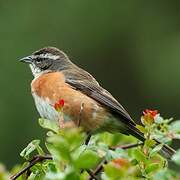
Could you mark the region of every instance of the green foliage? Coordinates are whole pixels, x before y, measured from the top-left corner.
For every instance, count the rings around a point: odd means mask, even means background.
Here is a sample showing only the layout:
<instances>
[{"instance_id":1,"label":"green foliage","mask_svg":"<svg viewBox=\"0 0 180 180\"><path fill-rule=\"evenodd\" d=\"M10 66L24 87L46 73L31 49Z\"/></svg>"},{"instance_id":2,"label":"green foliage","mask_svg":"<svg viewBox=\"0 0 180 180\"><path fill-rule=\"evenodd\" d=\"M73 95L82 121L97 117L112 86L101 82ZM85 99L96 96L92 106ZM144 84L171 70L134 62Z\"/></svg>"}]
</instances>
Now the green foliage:
<instances>
[{"instance_id":1,"label":"green foliage","mask_svg":"<svg viewBox=\"0 0 180 180\"><path fill-rule=\"evenodd\" d=\"M172 158L173 161L180 166L180 148L177 152Z\"/></svg>"},{"instance_id":2,"label":"green foliage","mask_svg":"<svg viewBox=\"0 0 180 180\"><path fill-rule=\"evenodd\" d=\"M35 157L43 158L32 166L32 167L17 179L21 180L25 179L32 180L86 180L88 177L107 180L126 179L179 179L180 177L179 173L168 168L167 160L159 154L162 148L163 144L156 145L156 142L152 139L155 137L169 143L172 141L173 137L179 136L179 121L172 122L172 120L165 120L158 115L153 121L148 117L147 122L145 115L143 121L146 127L138 126L139 129L144 132L146 139L145 143L143 145L132 148L127 148L127 144L139 143L135 138L117 134L103 133L92 136L87 146L85 143L87 136L81 128L60 129L57 123L44 119L39 119L39 124L44 128L48 130L47 136L45 142L46 149L44 151L39 140L34 140L27 145L27 146L20 154L26 161L23 165L14 167L10 174L14 174L20 171L25 167L32 163ZM0 169L0 179L4 180L9 179L10 175L1 164ZM180 151L179 151L171 158L177 167L180 166ZM46 151L49 154L51 158L46 158ZM175 136L168 137L169 133L174 134ZM162 128L158 128L160 124ZM159 135L161 132L161 138Z\"/></svg>"},{"instance_id":3,"label":"green foliage","mask_svg":"<svg viewBox=\"0 0 180 180\"><path fill-rule=\"evenodd\" d=\"M38 151L36 152L40 155L44 155L44 153L39 144L40 144L40 140L33 140L33 141L29 143L27 147L20 153L20 156L27 160L29 160L30 154L36 150Z\"/></svg>"}]
</instances>

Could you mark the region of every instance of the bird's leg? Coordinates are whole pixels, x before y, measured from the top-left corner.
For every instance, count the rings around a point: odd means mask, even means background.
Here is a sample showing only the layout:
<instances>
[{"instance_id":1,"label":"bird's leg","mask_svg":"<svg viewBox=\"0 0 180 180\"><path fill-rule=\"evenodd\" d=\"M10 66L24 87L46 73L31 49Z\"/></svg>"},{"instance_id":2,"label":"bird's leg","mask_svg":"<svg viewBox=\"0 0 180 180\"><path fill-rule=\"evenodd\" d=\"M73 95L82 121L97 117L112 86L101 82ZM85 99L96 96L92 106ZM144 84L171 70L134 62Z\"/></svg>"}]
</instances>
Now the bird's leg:
<instances>
[{"instance_id":1,"label":"bird's leg","mask_svg":"<svg viewBox=\"0 0 180 180\"><path fill-rule=\"evenodd\" d=\"M81 103L80 112L79 113L79 117L77 123L77 125L79 128L81 123L83 111L84 107L84 103Z\"/></svg>"}]
</instances>

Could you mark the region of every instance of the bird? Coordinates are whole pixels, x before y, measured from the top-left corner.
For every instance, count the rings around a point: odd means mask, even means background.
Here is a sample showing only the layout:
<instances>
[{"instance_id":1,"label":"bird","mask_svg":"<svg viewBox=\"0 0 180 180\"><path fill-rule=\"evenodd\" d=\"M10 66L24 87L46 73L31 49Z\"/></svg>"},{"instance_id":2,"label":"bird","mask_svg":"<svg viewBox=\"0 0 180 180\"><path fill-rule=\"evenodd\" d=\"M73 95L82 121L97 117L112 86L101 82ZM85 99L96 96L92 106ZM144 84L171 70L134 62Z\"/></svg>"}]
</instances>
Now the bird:
<instances>
[{"instance_id":1,"label":"bird","mask_svg":"<svg viewBox=\"0 0 180 180\"><path fill-rule=\"evenodd\" d=\"M105 89L104 89L92 75L83 69L74 64L64 52L54 47L45 47L34 52L30 55L20 59L20 61L29 64L31 70L34 77L31 83L31 92L35 102L36 107L41 117L50 120L58 121L59 115L53 105L61 99L64 101L63 113L65 122L72 122L76 127L79 123L87 133L94 134L106 131L111 133L118 132L127 135L132 135L144 143L145 138L142 132L137 128L136 124L122 105ZM167 145L163 145L162 151L170 158L175 152L172 148ZM157 140L156 140L157 144L161 143Z\"/></svg>"}]
</instances>

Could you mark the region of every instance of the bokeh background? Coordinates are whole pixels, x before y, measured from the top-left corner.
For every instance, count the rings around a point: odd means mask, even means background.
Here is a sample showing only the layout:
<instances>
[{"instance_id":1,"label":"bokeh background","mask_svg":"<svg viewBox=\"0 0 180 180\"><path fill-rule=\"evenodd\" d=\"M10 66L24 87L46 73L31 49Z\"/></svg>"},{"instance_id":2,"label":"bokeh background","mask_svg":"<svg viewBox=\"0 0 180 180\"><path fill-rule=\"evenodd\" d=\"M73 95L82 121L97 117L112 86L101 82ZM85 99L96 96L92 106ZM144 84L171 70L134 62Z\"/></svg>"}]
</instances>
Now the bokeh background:
<instances>
[{"instance_id":1,"label":"bokeh background","mask_svg":"<svg viewBox=\"0 0 180 180\"><path fill-rule=\"evenodd\" d=\"M126 108L134 119L138 121L142 111L146 108L158 109L164 117L173 117L176 119L180 118L180 0L153 0L149 1L139 0L121 0L117 1L109 0L36 0L27 1L21 0L16 1L8 0L0 0L0 90L1 94L0 103L0 161L4 163L9 167L21 161L19 153L32 139L43 138L45 134L38 124L38 117L30 92L30 84L32 77L30 70L27 66L18 62L18 59L29 54L34 51L45 46L55 46L65 51L73 61L93 74L105 88L107 88Z\"/></svg>"}]
</instances>

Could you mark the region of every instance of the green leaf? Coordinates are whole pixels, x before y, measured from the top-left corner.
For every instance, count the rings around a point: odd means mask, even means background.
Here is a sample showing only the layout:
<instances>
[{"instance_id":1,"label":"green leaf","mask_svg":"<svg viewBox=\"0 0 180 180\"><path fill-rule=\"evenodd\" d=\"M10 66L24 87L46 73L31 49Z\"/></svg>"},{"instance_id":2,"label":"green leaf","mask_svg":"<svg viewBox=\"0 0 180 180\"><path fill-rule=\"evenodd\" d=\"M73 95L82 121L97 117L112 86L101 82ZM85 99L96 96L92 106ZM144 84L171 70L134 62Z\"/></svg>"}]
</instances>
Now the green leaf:
<instances>
[{"instance_id":1,"label":"green leaf","mask_svg":"<svg viewBox=\"0 0 180 180\"><path fill-rule=\"evenodd\" d=\"M154 156L155 155L162 149L163 145L164 144L160 144L158 145L150 151L150 157Z\"/></svg>"},{"instance_id":2,"label":"green leaf","mask_svg":"<svg viewBox=\"0 0 180 180\"><path fill-rule=\"evenodd\" d=\"M170 126L173 132L180 133L180 120L179 120L177 121L176 121L170 124Z\"/></svg>"},{"instance_id":3,"label":"green leaf","mask_svg":"<svg viewBox=\"0 0 180 180\"><path fill-rule=\"evenodd\" d=\"M146 157L144 153L139 149L135 149L133 155L137 161L146 161Z\"/></svg>"},{"instance_id":4,"label":"green leaf","mask_svg":"<svg viewBox=\"0 0 180 180\"><path fill-rule=\"evenodd\" d=\"M44 128L52 131L56 133L60 132L59 131L59 127L57 121L51 121L46 119L40 118L39 121L40 126Z\"/></svg>"},{"instance_id":5,"label":"green leaf","mask_svg":"<svg viewBox=\"0 0 180 180\"><path fill-rule=\"evenodd\" d=\"M164 120L161 116L157 116L155 119L155 123L160 124L164 122Z\"/></svg>"},{"instance_id":6,"label":"green leaf","mask_svg":"<svg viewBox=\"0 0 180 180\"><path fill-rule=\"evenodd\" d=\"M177 153L173 155L172 160L178 165L180 165L180 149L176 152Z\"/></svg>"},{"instance_id":7,"label":"green leaf","mask_svg":"<svg viewBox=\"0 0 180 180\"><path fill-rule=\"evenodd\" d=\"M48 137L53 136L55 133L51 131L48 131L46 134Z\"/></svg>"},{"instance_id":8,"label":"green leaf","mask_svg":"<svg viewBox=\"0 0 180 180\"><path fill-rule=\"evenodd\" d=\"M67 176L66 177L62 179L65 180L80 180L80 176L76 173L78 172L72 171L74 172L71 172L65 175Z\"/></svg>"},{"instance_id":9,"label":"green leaf","mask_svg":"<svg viewBox=\"0 0 180 180\"><path fill-rule=\"evenodd\" d=\"M180 134L174 134L174 138L172 139L176 139L180 140Z\"/></svg>"},{"instance_id":10,"label":"green leaf","mask_svg":"<svg viewBox=\"0 0 180 180\"><path fill-rule=\"evenodd\" d=\"M154 146L156 143L155 141L151 139L147 139L145 142L145 146L149 148Z\"/></svg>"},{"instance_id":11,"label":"green leaf","mask_svg":"<svg viewBox=\"0 0 180 180\"><path fill-rule=\"evenodd\" d=\"M106 155L106 159L108 162L114 160L112 159L123 158L128 158L127 151L126 151L122 149L118 148L114 151L110 150L109 149Z\"/></svg>"},{"instance_id":12,"label":"green leaf","mask_svg":"<svg viewBox=\"0 0 180 180\"><path fill-rule=\"evenodd\" d=\"M92 168L97 165L100 159L98 155L94 151L88 150L87 150L83 152L75 162L75 164L77 168L88 169Z\"/></svg>"},{"instance_id":13,"label":"green leaf","mask_svg":"<svg viewBox=\"0 0 180 180\"><path fill-rule=\"evenodd\" d=\"M124 174L127 174L125 170L124 172L124 169L118 168L111 163L108 163L108 164L104 166L106 176L108 177L104 179L116 180L121 179L124 177Z\"/></svg>"},{"instance_id":14,"label":"green leaf","mask_svg":"<svg viewBox=\"0 0 180 180\"><path fill-rule=\"evenodd\" d=\"M136 125L136 128L142 132L143 133L145 133L146 132L145 127L144 127L140 125Z\"/></svg>"},{"instance_id":15,"label":"green leaf","mask_svg":"<svg viewBox=\"0 0 180 180\"><path fill-rule=\"evenodd\" d=\"M81 154L88 148L87 145L81 145L81 146L72 152L71 154L73 158L74 159L78 159Z\"/></svg>"},{"instance_id":16,"label":"green leaf","mask_svg":"<svg viewBox=\"0 0 180 180\"><path fill-rule=\"evenodd\" d=\"M59 161L63 159L64 160L69 161L71 160L70 153L70 146L67 141L67 140L62 137L63 136L58 135L54 135L54 136L47 138L47 141L46 146L48 150L52 154L53 158Z\"/></svg>"},{"instance_id":17,"label":"green leaf","mask_svg":"<svg viewBox=\"0 0 180 180\"><path fill-rule=\"evenodd\" d=\"M62 135L64 139L68 142L70 146L69 145L70 150L73 150L77 148L84 142L85 138L85 133L82 132L80 128L74 128L70 129L64 129L64 132L63 130L61 137Z\"/></svg>"},{"instance_id":18,"label":"green leaf","mask_svg":"<svg viewBox=\"0 0 180 180\"><path fill-rule=\"evenodd\" d=\"M38 154L44 156L42 155L46 155L45 154L43 150L40 146L37 146L37 150Z\"/></svg>"},{"instance_id":19,"label":"green leaf","mask_svg":"<svg viewBox=\"0 0 180 180\"><path fill-rule=\"evenodd\" d=\"M153 176L153 180L176 180L177 179L178 180L180 178L176 177L177 174L177 176L179 175L170 170L166 169L163 169L159 171Z\"/></svg>"},{"instance_id":20,"label":"green leaf","mask_svg":"<svg viewBox=\"0 0 180 180\"><path fill-rule=\"evenodd\" d=\"M56 169L55 163L51 162L49 162L48 164L47 162L47 167L48 171L53 172L51 173L56 173L57 171L57 167Z\"/></svg>"},{"instance_id":21,"label":"green leaf","mask_svg":"<svg viewBox=\"0 0 180 180\"><path fill-rule=\"evenodd\" d=\"M28 180L40 180L44 179L45 175L46 174L42 171L36 171L36 173L31 173L31 174L28 178Z\"/></svg>"},{"instance_id":22,"label":"green leaf","mask_svg":"<svg viewBox=\"0 0 180 180\"><path fill-rule=\"evenodd\" d=\"M132 159L134 160L131 160L131 165L135 166L136 164L137 166L138 162L136 159Z\"/></svg>"},{"instance_id":23,"label":"green leaf","mask_svg":"<svg viewBox=\"0 0 180 180\"><path fill-rule=\"evenodd\" d=\"M159 164L157 163L153 163L149 165L148 165L145 170L146 173L148 174L154 172L156 172L159 168Z\"/></svg>"},{"instance_id":24,"label":"green leaf","mask_svg":"<svg viewBox=\"0 0 180 180\"><path fill-rule=\"evenodd\" d=\"M80 174L80 178L81 180L85 180L89 179L89 175L87 171L85 171Z\"/></svg>"},{"instance_id":25,"label":"green leaf","mask_svg":"<svg viewBox=\"0 0 180 180\"><path fill-rule=\"evenodd\" d=\"M29 143L27 147L20 153L20 156L28 160L29 159L29 155L33 152L38 149L38 151L41 151L42 150L39 145L40 144L40 140L33 140L33 141Z\"/></svg>"}]
</instances>

